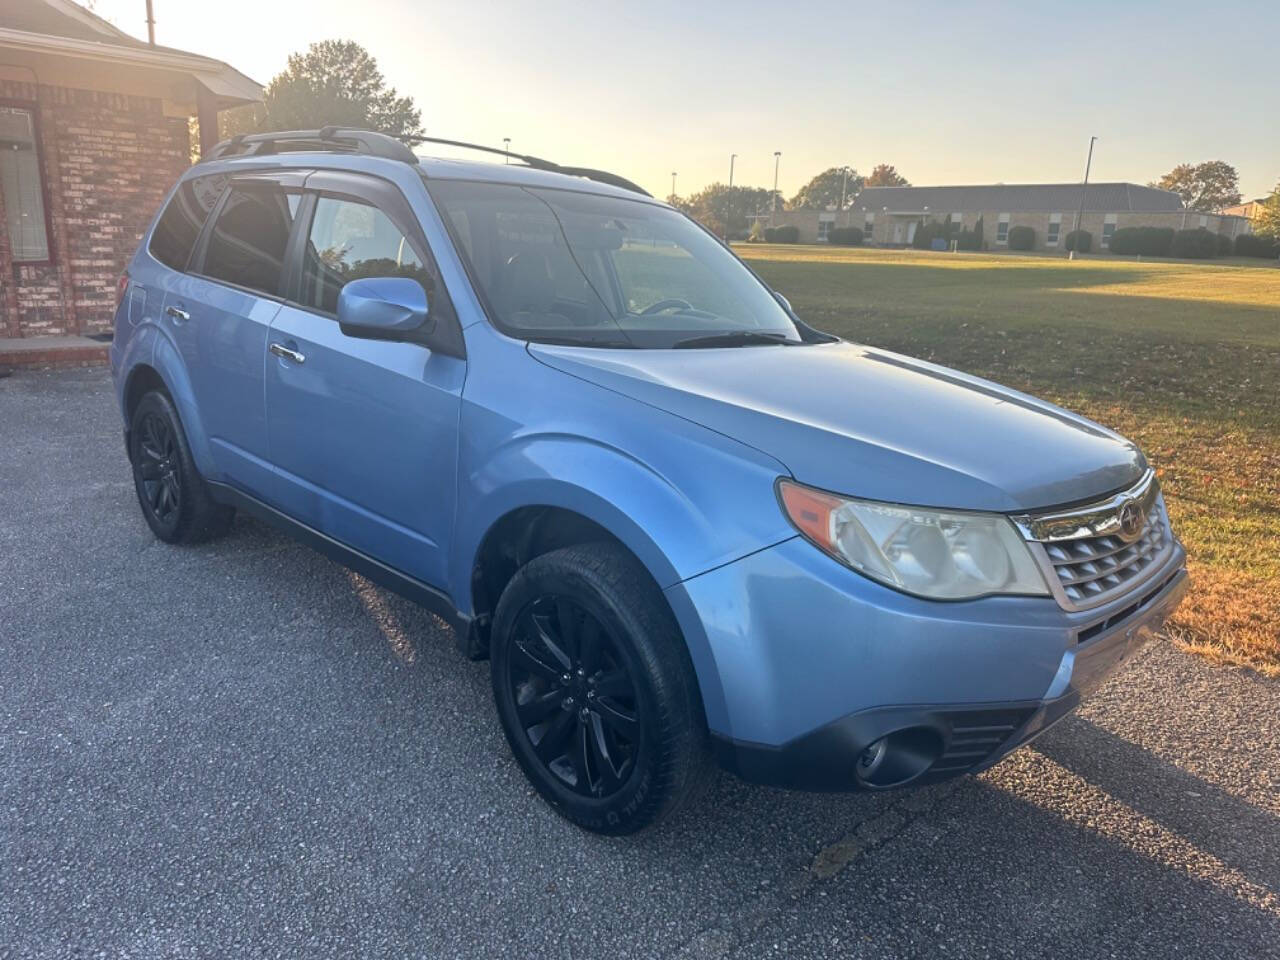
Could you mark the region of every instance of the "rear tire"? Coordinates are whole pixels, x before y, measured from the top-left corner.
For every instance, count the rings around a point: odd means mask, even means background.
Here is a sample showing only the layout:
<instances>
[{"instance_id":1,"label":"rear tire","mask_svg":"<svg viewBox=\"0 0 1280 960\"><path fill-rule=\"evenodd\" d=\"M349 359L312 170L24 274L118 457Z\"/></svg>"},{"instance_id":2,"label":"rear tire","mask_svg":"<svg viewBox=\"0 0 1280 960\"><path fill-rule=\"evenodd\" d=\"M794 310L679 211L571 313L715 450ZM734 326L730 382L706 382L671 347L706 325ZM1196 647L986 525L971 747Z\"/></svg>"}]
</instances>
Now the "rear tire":
<instances>
[{"instance_id":1,"label":"rear tire","mask_svg":"<svg viewBox=\"0 0 1280 960\"><path fill-rule=\"evenodd\" d=\"M602 834L631 834L673 813L699 792L710 766L708 738L693 667L679 629L657 586L631 555L617 545L602 542L568 547L539 556L520 569L503 592L496 609L491 634L491 675L498 714L512 751L532 783L553 808L580 827Z\"/></svg>"},{"instance_id":2,"label":"rear tire","mask_svg":"<svg viewBox=\"0 0 1280 960\"><path fill-rule=\"evenodd\" d=\"M234 517L234 509L216 502L196 467L177 413L170 398L163 391L155 390L144 395L135 407L130 423L130 455L136 492L145 519L158 539L168 543L198 543L223 535L229 528Z\"/></svg>"}]
</instances>

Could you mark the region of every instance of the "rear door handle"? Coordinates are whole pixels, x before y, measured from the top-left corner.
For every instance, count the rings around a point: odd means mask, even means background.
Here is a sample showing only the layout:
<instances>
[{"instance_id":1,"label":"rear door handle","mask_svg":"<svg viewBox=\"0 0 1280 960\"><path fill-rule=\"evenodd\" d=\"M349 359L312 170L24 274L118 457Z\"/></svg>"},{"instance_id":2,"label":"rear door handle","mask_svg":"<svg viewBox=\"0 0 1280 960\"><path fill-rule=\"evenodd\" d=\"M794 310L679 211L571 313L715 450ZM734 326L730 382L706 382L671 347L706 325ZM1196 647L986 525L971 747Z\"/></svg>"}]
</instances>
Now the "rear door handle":
<instances>
[{"instance_id":1,"label":"rear door handle","mask_svg":"<svg viewBox=\"0 0 1280 960\"><path fill-rule=\"evenodd\" d=\"M191 318L188 312L178 307L172 305L165 308L165 314L178 322L186 322Z\"/></svg>"},{"instance_id":2,"label":"rear door handle","mask_svg":"<svg viewBox=\"0 0 1280 960\"><path fill-rule=\"evenodd\" d=\"M304 354L286 347L282 344L273 342L269 346L269 352L274 355L291 361L298 364L305 363L305 358Z\"/></svg>"}]
</instances>

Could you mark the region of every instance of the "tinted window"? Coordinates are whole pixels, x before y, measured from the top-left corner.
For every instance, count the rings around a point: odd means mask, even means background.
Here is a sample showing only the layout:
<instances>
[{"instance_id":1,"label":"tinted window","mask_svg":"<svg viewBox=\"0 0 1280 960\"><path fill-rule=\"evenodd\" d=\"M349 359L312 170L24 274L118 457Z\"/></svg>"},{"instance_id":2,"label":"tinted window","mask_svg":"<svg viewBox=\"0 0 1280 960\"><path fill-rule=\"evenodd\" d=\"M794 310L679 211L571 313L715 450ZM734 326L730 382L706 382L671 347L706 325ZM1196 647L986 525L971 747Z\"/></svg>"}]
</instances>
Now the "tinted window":
<instances>
[{"instance_id":1,"label":"tinted window","mask_svg":"<svg viewBox=\"0 0 1280 960\"><path fill-rule=\"evenodd\" d=\"M299 200L298 195L285 193L281 188L267 184L233 188L219 214L209 238L202 272L206 276L271 295L279 294L287 243Z\"/></svg>"},{"instance_id":2,"label":"tinted window","mask_svg":"<svg viewBox=\"0 0 1280 960\"><path fill-rule=\"evenodd\" d=\"M43 174L37 147L34 113L27 109L0 106L0 188L4 202L12 260L16 262L48 260L50 255L45 213Z\"/></svg>"},{"instance_id":3,"label":"tinted window","mask_svg":"<svg viewBox=\"0 0 1280 960\"><path fill-rule=\"evenodd\" d=\"M360 278L397 276L417 279L429 293L433 288L433 281L416 244L381 210L365 203L321 196L317 201L304 259L301 304L330 313L336 313L339 292L346 283Z\"/></svg>"},{"instance_id":4,"label":"tinted window","mask_svg":"<svg viewBox=\"0 0 1280 960\"><path fill-rule=\"evenodd\" d=\"M225 173L191 178L182 182L161 215L152 234L149 249L152 255L163 264L179 271L185 270L198 235L209 213L226 185L228 177Z\"/></svg>"}]
</instances>

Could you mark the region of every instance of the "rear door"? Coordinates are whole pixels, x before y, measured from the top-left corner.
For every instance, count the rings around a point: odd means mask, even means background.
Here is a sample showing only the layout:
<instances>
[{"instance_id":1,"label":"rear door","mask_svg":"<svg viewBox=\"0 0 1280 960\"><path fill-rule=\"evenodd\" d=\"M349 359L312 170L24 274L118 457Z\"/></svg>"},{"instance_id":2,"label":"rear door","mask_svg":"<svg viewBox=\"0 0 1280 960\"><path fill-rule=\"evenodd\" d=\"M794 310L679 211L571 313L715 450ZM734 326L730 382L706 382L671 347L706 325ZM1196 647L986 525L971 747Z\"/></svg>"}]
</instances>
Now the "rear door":
<instances>
[{"instance_id":1,"label":"rear door","mask_svg":"<svg viewBox=\"0 0 1280 960\"><path fill-rule=\"evenodd\" d=\"M300 206L302 173L237 177L224 188L197 245L189 272L173 281L165 297L162 322L182 352L215 466L210 479L222 480L264 499L275 489L269 455L264 402L264 376L269 325L281 307L286 252L295 216Z\"/></svg>"},{"instance_id":2,"label":"rear door","mask_svg":"<svg viewBox=\"0 0 1280 960\"><path fill-rule=\"evenodd\" d=\"M266 404L271 455L278 472L277 498L286 512L330 536L430 585L443 585L446 550L454 513L460 399L466 368L464 359L434 351L420 343L359 339L342 334L336 319L337 295L346 282L363 277L398 276L415 278L427 289L430 313L437 325L458 323L413 212L397 187L376 177L323 170L308 177L304 222L290 255L294 268L289 300L272 320L269 341L281 355L269 358L266 375Z\"/></svg>"}]
</instances>

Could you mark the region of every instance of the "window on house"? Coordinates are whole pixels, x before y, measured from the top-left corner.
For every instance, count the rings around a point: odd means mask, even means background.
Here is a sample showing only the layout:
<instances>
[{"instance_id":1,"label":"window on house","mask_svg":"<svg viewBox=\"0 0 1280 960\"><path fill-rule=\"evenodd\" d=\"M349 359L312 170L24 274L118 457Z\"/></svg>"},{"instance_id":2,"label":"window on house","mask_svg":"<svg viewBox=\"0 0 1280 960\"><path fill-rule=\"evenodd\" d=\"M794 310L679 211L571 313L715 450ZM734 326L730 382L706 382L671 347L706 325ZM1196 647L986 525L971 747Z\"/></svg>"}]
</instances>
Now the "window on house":
<instances>
[{"instance_id":1,"label":"window on house","mask_svg":"<svg viewBox=\"0 0 1280 960\"><path fill-rule=\"evenodd\" d=\"M1008 238L1010 215L1006 213L999 214L997 230L996 243L1002 245L1007 244Z\"/></svg>"},{"instance_id":2,"label":"window on house","mask_svg":"<svg viewBox=\"0 0 1280 960\"><path fill-rule=\"evenodd\" d=\"M1117 221L1115 214L1107 214L1104 219L1104 223L1101 240L1101 247L1108 248L1112 237L1115 233Z\"/></svg>"},{"instance_id":3,"label":"window on house","mask_svg":"<svg viewBox=\"0 0 1280 960\"><path fill-rule=\"evenodd\" d=\"M1050 215L1050 219L1046 239L1046 246L1057 246L1059 242L1062 216L1061 213L1055 213Z\"/></svg>"},{"instance_id":4,"label":"window on house","mask_svg":"<svg viewBox=\"0 0 1280 960\"><path fill-rule=\"evenodd\" d=\"M953 229L956 231L963 229L963 212L954 212L950 214L950 219Z\"/></svg>"},{"instance_id":5,"label":"window on house","mask_svg":"<svg viewBox=\"0 0 1280 960\"><path fill-rule=\"evenodd\" d=\"M287 243L300 198L277 186L234 187L221 208L208 240L202 272L205 276L273 296L279 295Z\"/></svg>"},{"instance_id":6,"label":"window on house","mask_svg":"<svg viewBox=\"0 0 1280 960\"><path fill-rule=\"evenodd\" d=\"M427 292L433 289L434 283L415 242L408 238L384 212L373 206L359 202L322 196L317 202L306 251L304 255L302 303L328 313L336 313L339 294L346 282L367 277L405 277L419 281Z\"/></svg>"},{"instance_id":7,"label":"window on house","mask_svg":"<svg viewBox=\"0 0 1280 960\"><path fill-rule=\"evenodd\" d=\"M1199 218L1199 228L1207 228L1208 222L1208 217L1205 215L1201 215Z\"/></svg>"},{"instance_id":8,"label":"window on house","mask_svg":"<svg viewBox=\"0 0 1280 960\"><path fill-rule=\"evenodd\" d=\"M41 163L35 130L34 110L5 106L0 108L0 190L3 196L12 258L14 262L37 262L50 260L50 254Z\"/></svg>"},{"instance_id":9,"label":"window on house","mask_svg":"<svg viewBox=\"0 0 1280 960\"><path fill-rule=\"evenodd\" d=\"M875 222L874 214L869 214L865 215L864 224L864 239L872 239Z\"/></svg>"}]
</instances>

